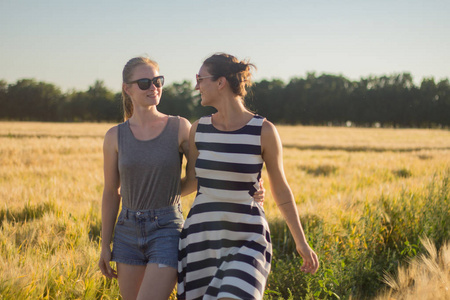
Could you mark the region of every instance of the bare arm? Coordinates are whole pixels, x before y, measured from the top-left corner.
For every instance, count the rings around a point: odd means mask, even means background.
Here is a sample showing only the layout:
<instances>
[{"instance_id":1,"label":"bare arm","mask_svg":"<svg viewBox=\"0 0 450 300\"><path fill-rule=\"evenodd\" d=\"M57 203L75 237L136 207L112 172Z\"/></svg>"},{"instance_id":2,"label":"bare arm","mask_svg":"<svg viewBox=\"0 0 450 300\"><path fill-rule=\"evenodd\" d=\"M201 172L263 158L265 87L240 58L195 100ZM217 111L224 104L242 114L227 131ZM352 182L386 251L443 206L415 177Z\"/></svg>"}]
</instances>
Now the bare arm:
<instances>
[{"instance_id":1,"label":"bare arm","mask_svg":"<svg viewBox=\"0 0 450 300\"><path fill-rule=\"evenodd\" d=\"M299 217L295 200L284 173L282 146L281 140L275 127L272 123L266 120L263 125L261 134L262 140L262 156L266 164L266 168L268 173L271 188L274 199L292 234L295 241L297 250L304 260L302 271L314 274L318 270L319 264L317 256L307 243L303 229Z\"/></svg>"},{"instance_id":2,"label":"bare arm","mask_svg":"<svg viewBox=\"0 0 450 300\"><path fill-rule=\"evenodd\" d=\"M117 126L112 128L106 133L103 146L104 166L104 187L102 199L102 247L99 266L104 275L110 278L116 278L117 276L115 271L110 267L109 263L111 259L111 249L110 247L114 228L120 204L120 193L119 195L120 180L118 168L118 147Z\"/></svg>"},{"instance_id":3,"label":"bare arm","mask_svg":"<svg viewBox=\"0 0 450 300\"><path fill-rule=\"evenodd\" d=\"M186 152L184 152L187 158L186 171L186 176L182 180L182 196L188 195L196 190L197 186L197 180L195 174L195 163L198 156L198 151L195 144L195 133L197 128L198 122L197 120L190 129Z\"/></svg>"},{"instance_id":4,"label":"bare arm","mask_svg":"<svg viewBox=\"0 0 450 300\"><path fill-rule=\"evenodd\" d=\"M193 175L189 169L194 165L195 167L195 159L193 164L190 155L192 151L192 144L196 151L195 141L191 141L191 134L192 127L190 123L186 119L182 118L180 124L179 138L180 150L185 156L187 160L186 167L186 175L181 180L181 196L185 196L190 194L196 190L197 185L197 181L195 177L195 169ZM194 139L193 135L192 139ZM195 129L194 134L195 136Z\"/></svg>"}]
</instances>

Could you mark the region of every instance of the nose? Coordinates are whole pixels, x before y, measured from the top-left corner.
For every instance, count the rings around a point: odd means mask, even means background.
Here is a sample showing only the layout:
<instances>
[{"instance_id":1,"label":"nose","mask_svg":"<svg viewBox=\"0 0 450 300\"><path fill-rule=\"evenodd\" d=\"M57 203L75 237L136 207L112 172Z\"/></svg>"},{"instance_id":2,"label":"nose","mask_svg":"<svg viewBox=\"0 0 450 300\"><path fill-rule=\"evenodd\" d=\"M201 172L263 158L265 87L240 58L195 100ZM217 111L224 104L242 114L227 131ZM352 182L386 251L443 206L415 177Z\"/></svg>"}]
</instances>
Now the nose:
<instances>
[{"instance_id":1,"label":"nose","mask_svg":"<svg viewBox=\"0 0 450 300\"><path fill-rule=\"evenodd\" d=\"M197 82L195 86L195 90L199 90L199 83Z\"/></svg>"}]
</instances>

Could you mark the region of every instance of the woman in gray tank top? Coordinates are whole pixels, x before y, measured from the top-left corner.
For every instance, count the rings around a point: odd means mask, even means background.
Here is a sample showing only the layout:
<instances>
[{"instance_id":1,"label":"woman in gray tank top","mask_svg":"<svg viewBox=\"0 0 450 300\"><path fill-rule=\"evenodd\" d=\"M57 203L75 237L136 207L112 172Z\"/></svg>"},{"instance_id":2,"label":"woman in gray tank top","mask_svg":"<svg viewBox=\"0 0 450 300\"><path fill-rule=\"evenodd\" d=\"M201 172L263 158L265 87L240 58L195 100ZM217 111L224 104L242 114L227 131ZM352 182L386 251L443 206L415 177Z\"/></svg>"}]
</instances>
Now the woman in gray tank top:
<instances>
[{"instance_id":1,"label":"woman in gray tank top","mask_svg":"<svg viewBox=\"0 0 450 300\"><path fill-rule=\"evenodd\" d=\"M166 115L156 110L161 98L164 79L159 73L159 66L155 61L144 57L136 57L128 61L123 70L122 96L125 122L113 127L106 133L103 146L104 164L104 187L102 201L102 247L99 264L102 273L109 278L118 278L122 299L168 299L175 286L177 274L179 236L183 225L183 219L180 203L180 197L195 191L197 184L195 180L180 179L181 174L182 156L188 157L190 122L182 117ZM264 190L254 195L255 200L263 200ZM110 266L110 261L116 261L117 271ZM111 252L111 241L114 247ZM118 215L121 202L122 208Z\"/></svg>"}]
</instances>

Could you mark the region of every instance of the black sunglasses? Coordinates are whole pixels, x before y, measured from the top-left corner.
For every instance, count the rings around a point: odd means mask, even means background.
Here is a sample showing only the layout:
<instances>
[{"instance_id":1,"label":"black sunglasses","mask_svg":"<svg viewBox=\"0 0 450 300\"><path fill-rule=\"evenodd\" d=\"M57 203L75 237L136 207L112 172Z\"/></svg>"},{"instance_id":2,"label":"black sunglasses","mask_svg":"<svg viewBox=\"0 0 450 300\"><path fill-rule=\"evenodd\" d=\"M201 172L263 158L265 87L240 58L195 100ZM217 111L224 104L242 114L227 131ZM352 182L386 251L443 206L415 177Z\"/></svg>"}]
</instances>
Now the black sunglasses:
<instances>
[{"instance_id":1,"label":"black sunglasses","mask_svg":"<svg viewBox=\"0 0 450 300\"><path fill-rule=\"evenodd\" d=\"M158 88L163 86L164 84L164 76L157 76L152 79L146 78L139 79L134 81L128 82L128 84L137 83L139 88L142 90L146 90L150 88L152 83Z\"/></svg>"}]
</instances>

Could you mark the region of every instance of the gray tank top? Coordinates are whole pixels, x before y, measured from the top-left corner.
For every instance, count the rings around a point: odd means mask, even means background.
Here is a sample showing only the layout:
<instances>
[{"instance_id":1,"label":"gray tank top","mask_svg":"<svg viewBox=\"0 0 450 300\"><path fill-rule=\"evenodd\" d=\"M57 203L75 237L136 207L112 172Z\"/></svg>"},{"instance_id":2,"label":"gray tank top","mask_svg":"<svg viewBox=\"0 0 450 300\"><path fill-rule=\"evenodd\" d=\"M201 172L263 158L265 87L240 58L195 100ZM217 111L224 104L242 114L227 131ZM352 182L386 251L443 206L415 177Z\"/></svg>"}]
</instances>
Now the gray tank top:
<instances>
[{"instance_id":1,"label":"gray tank top","mask_svg":"<svg viewBox=\"0 0 450 300\"><path fill-rule=\"evenodd\" d=\"M180 119L176 116L169 116L167 123L160 135L153 139L145 141L142 141L135 138L130 128L128 120L118 125L118 164L121 184L120 191L123 205L132 210L156 209L169 206L175 205L180 203L180 183L182 155L179 151L178 139L178 135Z\"/></svg>"}]
</instances>

